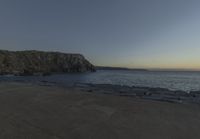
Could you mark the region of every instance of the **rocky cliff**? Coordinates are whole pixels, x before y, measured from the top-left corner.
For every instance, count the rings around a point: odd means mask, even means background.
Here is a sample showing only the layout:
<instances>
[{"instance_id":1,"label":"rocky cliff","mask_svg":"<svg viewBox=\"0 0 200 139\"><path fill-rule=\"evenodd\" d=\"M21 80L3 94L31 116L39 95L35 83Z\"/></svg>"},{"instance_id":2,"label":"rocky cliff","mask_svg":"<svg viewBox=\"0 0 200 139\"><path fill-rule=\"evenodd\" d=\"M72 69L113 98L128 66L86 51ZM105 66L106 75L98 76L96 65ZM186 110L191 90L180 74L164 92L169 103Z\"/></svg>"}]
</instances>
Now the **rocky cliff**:
<instances>
[{"instance_id":1,"label":"rocky cliff","mask_svg":"<svg viewBox=\"0 0 200 139\"><path fill-rule=\"evenodd\" d=\"M95 69L93 65L88 61L80 54L68 54L56 52L52 52L32 51L15 51L17 52L11 51L6 51L0 50L0 74L5 74L26 75L30 75L43 73L41 74L47 74L57 72L78 72L95 71Z\"/></svg>"}]
</instances>

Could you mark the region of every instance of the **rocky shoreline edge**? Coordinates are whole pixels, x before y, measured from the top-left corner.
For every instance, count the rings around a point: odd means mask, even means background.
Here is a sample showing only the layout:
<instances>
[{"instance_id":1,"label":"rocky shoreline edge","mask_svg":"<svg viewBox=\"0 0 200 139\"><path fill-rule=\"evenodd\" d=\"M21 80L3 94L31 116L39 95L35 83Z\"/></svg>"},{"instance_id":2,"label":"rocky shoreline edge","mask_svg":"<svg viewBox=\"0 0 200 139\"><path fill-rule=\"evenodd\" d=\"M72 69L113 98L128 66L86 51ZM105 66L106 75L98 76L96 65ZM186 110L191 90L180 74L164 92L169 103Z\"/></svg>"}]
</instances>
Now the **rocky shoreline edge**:
<instances>
[{"instance_id":1,"label":"rocky shoreline edge","mask_svg":"<svg viewBox=\"0 0 200 139\"><path fill-rule=\"evenodd\" d=\"M66 86L68 85L62 85L55 82L41 81L40 81L39 85L44 86L56 86L60 87L77 89L82 91L85 92L97 94L102 94L113 95L131 97L143 99L159 101L175 103L185 103L200 104L200 91L192 91L188 92L182 91L175 91L163 88L140 87L134 86L131 87L127 86L116 85L106 84L97 84L77 83L72 85Z\"/></svg>"}]
</instances>

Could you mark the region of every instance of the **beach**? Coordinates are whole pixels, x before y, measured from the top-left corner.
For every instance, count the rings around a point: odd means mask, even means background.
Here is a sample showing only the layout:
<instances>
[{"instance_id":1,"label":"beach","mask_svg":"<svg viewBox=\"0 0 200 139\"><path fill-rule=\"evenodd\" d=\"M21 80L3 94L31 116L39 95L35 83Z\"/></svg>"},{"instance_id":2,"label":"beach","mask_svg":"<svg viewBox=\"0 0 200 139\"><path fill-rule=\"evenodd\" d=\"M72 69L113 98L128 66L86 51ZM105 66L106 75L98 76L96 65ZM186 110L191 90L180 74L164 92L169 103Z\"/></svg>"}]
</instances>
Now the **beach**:
<instances>
[{"instance_id":1,"label":"beach","mask_svg":"<svg viewBox=\"0 0 200 139\"><path fill-rule=\"evenodd\" d=\"M174 103L163 101L158 101L147 99L143 99L135 97L115 95L111 93L110 94L100 93L92 89L85 89L78 87L62 87L51 85L42 85L26 83L6 82L1 82L0 87L0 138L5 139L67 139L65 138L74 139L134 139L132 138L141 139L189 139L187 138L196 139L200 138L200 107L198 104L188 103Z\"/></svg>"}]
</instances>

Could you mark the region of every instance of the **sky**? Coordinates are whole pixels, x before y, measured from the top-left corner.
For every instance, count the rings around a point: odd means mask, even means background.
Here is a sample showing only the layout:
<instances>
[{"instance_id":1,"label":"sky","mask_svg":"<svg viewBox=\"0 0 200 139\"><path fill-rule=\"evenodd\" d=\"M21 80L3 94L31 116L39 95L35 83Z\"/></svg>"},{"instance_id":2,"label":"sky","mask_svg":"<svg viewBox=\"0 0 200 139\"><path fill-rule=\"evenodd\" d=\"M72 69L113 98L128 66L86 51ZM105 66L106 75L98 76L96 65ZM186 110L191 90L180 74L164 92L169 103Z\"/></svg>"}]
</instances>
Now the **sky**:
<instances>
[{"instance_id":1,"label":"sky","mask_svg":"<svg viewBox=\"0 0 200 139\"><path fill-rule=\"evenodd\" d=\"M90 61L95 65L106 66L116 66L134 68L156 68L195 69L200 70L200 0L0 0L0 49L13 50L33 50L56 51L68 53L81 53Z\"/></svg>"}]
</instances>

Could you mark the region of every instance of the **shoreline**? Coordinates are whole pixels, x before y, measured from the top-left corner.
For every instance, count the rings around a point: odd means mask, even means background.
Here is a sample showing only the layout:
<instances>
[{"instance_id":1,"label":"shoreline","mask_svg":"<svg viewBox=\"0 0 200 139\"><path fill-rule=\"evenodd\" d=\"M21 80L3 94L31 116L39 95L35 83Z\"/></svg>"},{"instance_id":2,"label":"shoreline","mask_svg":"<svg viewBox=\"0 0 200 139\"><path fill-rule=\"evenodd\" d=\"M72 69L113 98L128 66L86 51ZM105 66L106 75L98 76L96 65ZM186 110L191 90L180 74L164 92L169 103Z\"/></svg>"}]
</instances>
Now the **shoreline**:
<instances>
[{"instance_id":1,"label":"shoreline","mask_svg":"<svg viewBox=\"0 0 200 139\"><path fill-rule=\"evenodd\" d=\"M51 82L47 81L43 80L45 81L30 82L22 81L7 81L7 83L14 83L29 84L43 86L49 86L68 89L72 89L72 88L77 90L96 94L103 94L120 96L124 96L134 98L144 99L164 102L177 103L196 104L200 105L200 91L192 91L188 92L177 90L175 91L164 88L158 88L160 87L155 88L149 87L143 87L131 86L133 87L122 85L102 84L81 83L69 84L60 84L56 82ZM0 83L4 83L5 82L0 82Z\"/></svg>"},{"instance_id":2,"label":"shoreline","mask_svg":"<svg viewBox=\"0 0 200 139\"><path fill-rule=\"evenodd\" d=\"M131 86L133 87L122 85L102 84L81 83L77 83L68 85L64 85L54 82L45 81L41 81L36 84L38 84L42 86L54 86L66 88L73 88L82 91L92 93L101 94L114 95L119 96L123 96L135 98L151 100L164 102L179 103L185 103L200 104L200 91L193 91L187 92L179 90L177 90L175 91L164 88L158 88L160 87L155 88L151 87L143 87Z\"/></svg>"},{"instance_id":3,"label":"shoreline","mask_svg":"<svg viewBox=\"0 0 200 139\"><path fill-rule=\"evenodd\" d=\"M182 91L173 91L168 89L162 88L141 87L132 86L134 87L116 85L104 84L78 84L74 86L76 87L89 92L107 94L120 96L124 96L150 100L160 101L176 103L187 103L200 104L200 91L192 91L189 93Z\"/></svg>"}]
</instances>

